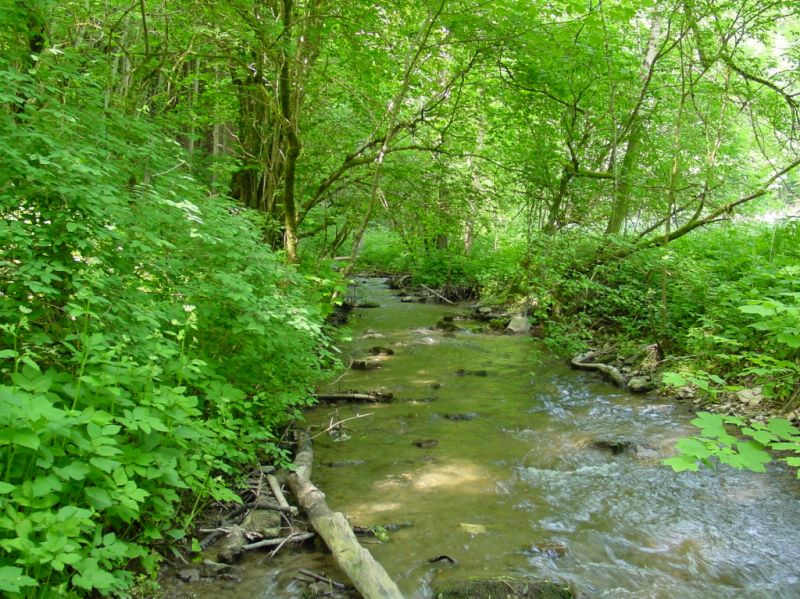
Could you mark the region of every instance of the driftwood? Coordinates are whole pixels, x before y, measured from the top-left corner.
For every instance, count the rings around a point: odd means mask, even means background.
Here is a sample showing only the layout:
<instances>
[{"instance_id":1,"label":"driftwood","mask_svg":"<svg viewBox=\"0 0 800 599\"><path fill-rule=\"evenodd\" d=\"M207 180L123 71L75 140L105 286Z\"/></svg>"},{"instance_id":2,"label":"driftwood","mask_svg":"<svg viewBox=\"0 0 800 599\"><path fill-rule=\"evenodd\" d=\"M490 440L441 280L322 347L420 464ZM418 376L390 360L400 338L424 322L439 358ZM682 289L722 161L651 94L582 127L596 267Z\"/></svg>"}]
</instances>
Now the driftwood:
<instances>
[{"instance_id":1,"label":"driftwood","mask_svg":"<svg viewBox=\"0 0 800 599\"><path fill-rule=\"evenodd\" d=\"M441 294L434 290L426 286L421 284L420 286L427 291L449 304L453 304L454 302L450 300Z\"/></svg>"},{"instance_id":2,"label":"driftwood","mask_svg":"<svg viewBox=\"0 0 800 599\"><path fill-rule=\"evenodd\" d=\"M284 511L296 515L298 512L297 508L289 505L283 493L279 481L272 475L267 475L267 481L271 490L281 509L280 511Z\"/></svg>"},{"instance_id":3,"label":"driftwood","mask_svg":"<svg viewBox=\"0 0 800 599\"><path fill-rule=\"evenodd\" d=\"M628 381L622 373L615 367L606 364L600 363L587 362L586 360L590 360L596 358L600 352L592 352L575 357L571 361L571 366L577 369L591 371L599 371L621 388L627 388Z\"/></svg>"},{"instance_id":4,"label":"driftwood","mask_svg":"<svg viewBox=\"0 0 800 599\"><path fill-rule=\"evenodd\" d=\"M313 395L318 401L331 403L342 402L359 402L382 403L388 403L394 400L392 393L370 393L351 392L347 393L321 393Z\"/></svg>"},{"instance_id":5,"label":"driftwood","mask_svg":"<svg viewBox=\"0 0 800 599\"><path fill-rule=\"evenodd\" d=\"M274 547L293 542L297 543L306 541L314 537L314 533L307 532L305 533L296 533L284 538L267 539L241 546L244 551L267 547Z\"/></svg>"},{"instance_id":6,"label":"driftwood","mask_svg":"<svg viewBox=\"0 0 800 599\"><path fill-rule=\"evenodd\" d=\"M297 507L288 505L274 476L268 474L267 479L277 503L273 502L263 491L259 481L258 500L242 504L233 510L212 529L201 529L200 532L209 533L200 542L201 549L205 550L223 537L227 537L221 550L229 564L235 561L241 556L242 549L246 543L245 532L261 534L263 532L252 527L249 521L251 516L267 511L284 513L295 517L298 512ZM262 466L262 473L272 472L275 468ZM239 517L247 513L243 522L236 524ZM280 527L278 522L276 528Z\"/></svg>"},{"instance_id":7,"label":"driftwood","mask_svg":"<svg viewBox=\"0 0 800 599\"><path fill-rule=\"evenodd\" d=\"M303 575L312 579L316 581L321 582L335 589L340 590L346 590L348 587L345 585L334 580L330 578L305 569L300 569L299 574ZM296 578L296 580L300 580L306 582L302 579Z\"/></svg>"},{"instance_id":8,"label":"driftwood","mask_svg":"<svg viewBox=\"0 0 800 599\"><path fill-rule=\"evenodd\" d=\"M313 451L310 436L304 432L301 436L297 455L295 459L296 470L287 478L287 484L305 513L310 523L331 551L335 562L365 599L403 599L403 595L382 567L365 548L360 545L344 515L333 511L326 504L324 494L312 484L310 480L313 458Z\"/></svg>"},{"instance_id":9,"label":"driftwood","mask_svg":"<svg viewBox=\"0 0 800 599\"><path fill-rule=\"evenodd\" d=\"M639 372L627 377L616 367L604 363L591 361L596 360L599 356L610 353L608 350L590 352L577 356L571 360L571 366L576 369L598 371L620 387L634 393L644 393L654 389L656 385L650 376ZM645 351L651 351L654 346L650 346L637 355L641 354Z\"/></svg>"}]
</instances>

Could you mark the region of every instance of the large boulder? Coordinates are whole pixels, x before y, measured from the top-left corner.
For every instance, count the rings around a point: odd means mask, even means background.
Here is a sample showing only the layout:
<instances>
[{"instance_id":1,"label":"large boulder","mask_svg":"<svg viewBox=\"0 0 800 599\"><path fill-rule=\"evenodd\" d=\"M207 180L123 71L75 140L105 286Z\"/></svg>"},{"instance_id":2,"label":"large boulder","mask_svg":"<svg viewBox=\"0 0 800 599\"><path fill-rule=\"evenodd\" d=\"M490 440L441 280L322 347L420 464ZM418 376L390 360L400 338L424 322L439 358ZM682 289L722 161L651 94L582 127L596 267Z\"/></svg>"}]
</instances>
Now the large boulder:
<instances>
[{"instance_id":1,"label":"large boulder","mask_svg":"<svg viewBox=\"0 0 800 599\"><path fill-rule=\"evenodd\" d=\"M630 378L627 384L628 390L634 393L645 393L655 389L656 386L652 379L646 376L635 376Z\"/></svg>"},{"instance_id":2,"label":"large boulder","mask_svg":"<svg viewBox=\"0 0 800 599\"><path fill-rule=\"evenodd\" d=\"M514 315L506 326L506 332L514 334L526 334L530 332L531 328L531 324L528 318L523 315Z\"/></svg>"}]
</instances>

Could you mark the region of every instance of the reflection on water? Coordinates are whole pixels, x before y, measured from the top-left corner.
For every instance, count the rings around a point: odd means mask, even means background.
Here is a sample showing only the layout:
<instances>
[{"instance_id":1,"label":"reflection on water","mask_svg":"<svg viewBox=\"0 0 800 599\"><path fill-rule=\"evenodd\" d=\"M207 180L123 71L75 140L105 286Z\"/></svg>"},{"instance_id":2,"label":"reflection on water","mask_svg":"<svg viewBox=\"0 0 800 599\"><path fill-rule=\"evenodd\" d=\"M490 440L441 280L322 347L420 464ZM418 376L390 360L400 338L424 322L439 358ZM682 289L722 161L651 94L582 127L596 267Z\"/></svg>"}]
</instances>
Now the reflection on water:
<instances>
[{"instance_id":1,"label":"reflection on water","mask_svg":"<svg viewBox=\"0 0 800 599\"><path fill-rule=\"evenodd\" d=\"M453 336L429 328L453 307L400 303L388 289L371 283L361 290L362 297L382 304L380 309L354 311L352 352L358 354L377 344L395 350L378 371L347 373L332 390L388 388L400 401L384 406L319 406L308 417L318 425L369 411L373 415L344 423L347 441L327 436L317 438L315 479L333 509L345 512L355 525L374 526L412 522L413 526L390 533L390 542L369 547L408 597L427 598L436 580L507 574L572 582L588 596L616 598L800 598L800 495L792 474L774 466L767 475L721 470L676 475L659 461L669 454L675 439L689 432L688 417L680 407L647 398L631 396L541 354L530 339L460 331ZM262 563L248 567L245 582L225 597L299 597L299 588L290 583L292 567L327 568L326 561L296 566L319 555L277 557L278 572ZM599 438L624 444L617 454L595 443ZM428 560L439 555L453 556L459 565L431 564ZM381 332L382 338L359 338L367 329Z\"/></svg>"}]
</instances>

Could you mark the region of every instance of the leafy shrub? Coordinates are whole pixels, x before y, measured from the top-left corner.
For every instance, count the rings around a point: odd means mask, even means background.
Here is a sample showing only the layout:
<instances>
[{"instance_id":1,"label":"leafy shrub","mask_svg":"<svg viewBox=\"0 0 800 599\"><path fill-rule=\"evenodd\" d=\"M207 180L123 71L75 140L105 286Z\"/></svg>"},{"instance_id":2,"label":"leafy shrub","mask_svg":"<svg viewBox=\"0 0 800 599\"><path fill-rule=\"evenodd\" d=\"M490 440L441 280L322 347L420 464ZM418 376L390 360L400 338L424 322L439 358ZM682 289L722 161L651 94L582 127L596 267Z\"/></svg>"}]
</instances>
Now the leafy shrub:
<instances>
[{"instance_id":1,"label":"leafy shrub","mask_svg":"<svg viewBox=\"0 0 800 599\"><path fill-rule=\"evenodd\" d=\"M179 168L183 151L154 124L104 109L102 95L88 80L76 76L68 98L54 102L49 88L10 69L0 68L0 86L6 97L27 98L24 113L0 109L0 246L4 247L0 269L0 482L0 591L11 597L69 596L91 592L122 593L133 581L136 569L153 573L160 546L185 537L193 518L208 500L236 500L226 483L246 466L263 457L286 459L275 434L279 427L298 415L319 372L331 360L320 325L327 307L321 293L329 282L290 270L261 243L259 231L246 212L232 211L226 200L206 197L205 189Z\"/></svg>"},{"instance_id":2,"label":"leafy shrub","mask_svg":"<svg viewBox=\"0 0 800 599\"><path fill-rule=\"evenodd\" d=\"M796 468L800 467L800 430L784 419L778 418L770 419L767 424L756 422L747 423L743 418L700 412L692 422L700 431L700 435L690 437L679 440L676 446L679 452L677 456L664 460L664 464L671 466L677 472L688 470L697 471L701 464L707 467L714 467L713 459L738 469L745 469L757 472L765 472L765 465L773 460L768 450L791 453L780 458L789 465ZM800 469L796 473L800 479Z\"/></svg>"}]
</instances>

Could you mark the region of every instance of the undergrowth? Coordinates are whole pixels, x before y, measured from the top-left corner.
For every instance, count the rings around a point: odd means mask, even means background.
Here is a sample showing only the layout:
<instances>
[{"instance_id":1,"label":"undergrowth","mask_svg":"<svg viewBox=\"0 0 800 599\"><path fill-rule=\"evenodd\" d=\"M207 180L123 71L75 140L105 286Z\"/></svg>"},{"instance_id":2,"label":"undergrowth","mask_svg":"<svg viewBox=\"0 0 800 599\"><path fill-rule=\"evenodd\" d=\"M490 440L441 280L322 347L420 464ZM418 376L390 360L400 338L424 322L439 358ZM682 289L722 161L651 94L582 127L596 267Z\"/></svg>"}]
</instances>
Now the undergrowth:
<instances>
[{"instance_id":1,"label":"undergrowth","mask_svg":"<svg viewBox=\"0 0 800 599\"><path fill-rule=\"evenodd\" d=\"M287 461L276 434L306 404L311 386L331 360L321 326L328 309L326 298L337 280L320 275L309 277L287 266L261 242L257 218L209 195L186 171L184 153L156 123L104 109L102 91L72 72L58 73L56 64L49 76L73 78L70 90L60 97L40 81L9 68L0 68L0 102L25 105L22 110L0 110L0 248L0 530L0 593L9 597L64 597L91 594L125 594L138 574L153 576L161 556L174 542L187 539L194 517L210 501L237 501L230 486L247 465L263 459Z\"/></svg>"}]
</instances>

